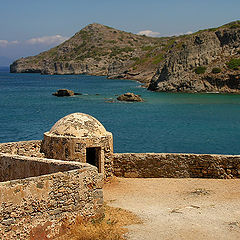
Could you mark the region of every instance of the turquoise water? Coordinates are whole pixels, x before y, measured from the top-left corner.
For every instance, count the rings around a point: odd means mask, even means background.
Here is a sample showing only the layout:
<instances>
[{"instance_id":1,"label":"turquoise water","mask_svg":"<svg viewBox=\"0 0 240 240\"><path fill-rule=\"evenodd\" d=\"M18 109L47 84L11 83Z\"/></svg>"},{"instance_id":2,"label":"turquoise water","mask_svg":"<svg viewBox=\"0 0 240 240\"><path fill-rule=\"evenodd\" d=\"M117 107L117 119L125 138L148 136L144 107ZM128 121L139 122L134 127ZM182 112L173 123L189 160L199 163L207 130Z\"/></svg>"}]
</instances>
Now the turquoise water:
<instances>
[{"instance_id":1,"label":"turquoise water","mask_svg":"<svg viewBox=\"0 0 240 240\"><path fill-rule=\"evenodd\" d=\"M239 142L240 138L240 95L198 94L191 94L157 93L148 91L140 86L138 82L126 80L115 80L92 76L78 75L49 76L37 74L9 74L8 69L0 68L0 142L17 141L35 139L42 139L44 132L48 131L57 120L68 114L75 112L81 112L89 114L97 118L114 136L114 152L177 152L236 154L240 154ZM105 102L125 92L133 92L141 95L145 99L144 103ZM67 88L84 94L83 95L65 98L58 98L50 95L60 88Z\"/></svg>"}]
</instances>

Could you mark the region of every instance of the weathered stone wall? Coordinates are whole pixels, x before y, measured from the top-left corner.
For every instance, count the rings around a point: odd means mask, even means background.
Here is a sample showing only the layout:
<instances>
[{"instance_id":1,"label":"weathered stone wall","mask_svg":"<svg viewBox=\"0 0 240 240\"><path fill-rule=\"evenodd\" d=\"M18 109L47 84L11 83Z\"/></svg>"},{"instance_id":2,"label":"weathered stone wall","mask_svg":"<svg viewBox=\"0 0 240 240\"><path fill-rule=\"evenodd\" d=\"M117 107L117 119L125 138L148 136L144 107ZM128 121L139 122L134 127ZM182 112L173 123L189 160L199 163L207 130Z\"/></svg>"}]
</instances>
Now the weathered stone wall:
<instances>
[{"instance_id":1,"label":"weathered stone wall","mask_svg":"<svg viewBox=\"0 0 240 240\"><path fill-rule=\"evenodd\" d=\"M28 177L35 174L32 174L27 171L27 178L8 181L6 182L0 182L0 233L1 239L15 240L16 239L24 240L29 239L41 239L38 237L42 235L42 239L49 239L45 236L54 237L64 229L63 225L67 218L71 222L79 215L88 217L101 214L101 208L103 200L102 187L102 175L98 174L97 168L88 164L72 162L66 162L57 160L39 159L41 163L37 164L37 158L32 159L33 163L30 165L31 157L26 157L12 156L1 154L1 160L6 168L8 163L13 162L17 164L22 172L21 167L21 163L31 166L29 170L35 171L34 167L38 168L38 174L46 173L44 169L47 167L50 172L55 168L55 173L33 177ZM50 167L46 166L48 162Z\"/></svg>"},{"instance_id":2,"label":"weathered stone wall","mask_svg":"<svg viewBox=\"0 0 240 240\"><path fill-rule=\"evenodd\" d=\"M76 138L72 138L71 141L66 142L66 138L57 138L55 142L50 144L45 147L42 140L36 140L16 142L0 143L0 153L12 154L13 155L26 156L42 158L46 157L50 159L68 160L82 162L86 162L86 147L101 147L102 152L104 160L104 174L106 178L112 176L112 165L113 143L113 139L112 134L108 134L107 136L99 138L88 139L82 140ZM47 155L41 151L43 148ZM80 147L77 150L76 147Z\"/></svg>"},{"instance_id":3,"label":"weathered stone wall","mask_svg":"<svg viewBox=\"0 0 240 240\"><path fill-rule=\"evenodd\" d=\"M44 154L40 152L41 145L42 141L40 140L34 140L30 141L24 141L16 142L0 143L0 152L10 154L23 156L38 157L44 157Z\"/></svg>"},{"instance_id":4,"label":"weathered stone wall","mask_svg":"<svg viewBox=\"0 0 240 240\"><path fill-rule=\"evenodd\" d=\"M79 165L69 164L67 162L59 161L50 161L46 159L34 158L25 157L21 156L4 154L0 153L0 182L26 178L30 177L34 177L42 175L73 170L79 168Z\"/></svg>"},{"instance_id":5,"label":"weathered stone wall","mask_svg":"<svg viewBox=\"0 0 240 240\"><path fill-rule=\"evenodd\" d=\"M169 178L240 178L240 155L231 155L185 154L151 153L125 153L121 154L113 154L113 169L114 175L121 177L152 178L164 177Z\"/></svg>"},{"instance_id":6,"label":"weathered stone wall","mask_svg":"<svg viewBox=\"0 0 240 240\"><path fill-rule=\"evenodd\" d=\"M44 134L44 138L42 146L40 151L44 152L46 157L53 159L58 159L62 160L71 161L86 162L86 149L89 147L101 147L101 163L100 169L102 173L104 173L105 177L110 177L112 174L112 167L113 141L112 134L110 133L104 136L87 138L68 137L64 136L53 136L48 134Z\"/></svg>"}]
</instances>

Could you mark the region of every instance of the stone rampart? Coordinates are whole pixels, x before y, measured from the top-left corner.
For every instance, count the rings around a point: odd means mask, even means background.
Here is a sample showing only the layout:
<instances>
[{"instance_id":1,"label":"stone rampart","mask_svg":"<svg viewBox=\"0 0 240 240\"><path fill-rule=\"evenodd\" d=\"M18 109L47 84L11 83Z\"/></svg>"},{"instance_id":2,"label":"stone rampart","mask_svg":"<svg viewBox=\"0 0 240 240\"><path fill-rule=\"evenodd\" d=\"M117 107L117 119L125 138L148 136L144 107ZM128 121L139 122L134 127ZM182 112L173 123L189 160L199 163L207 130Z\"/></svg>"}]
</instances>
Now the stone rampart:
<instances>
[{"instance_id":1,"label":"stone rampart","mask_svg":"<svg viewBox=\"0 0 240 240\"><path fill-rule=\"evenodd\" d=\"M49 239L58 235L62 231L66 219L71 222L75 220L77 216L91 217L101 214L103 200L102 185L102 175L98 173L97 168L88 164L68 161L35 158L12 155L0 153L0 172L1 176L0 189L0 233L1 239L25 239L40 239L39 236L43 239Z\"/></svg>"},{"instance_id":2,"label":"stone rampart","mask_svg":"<svg viewBox=\"0 0 240 240\"><path fill-rule=\"evenodd\" d=\"M113 155L113 174L119 177L140 178L173 178L240 178L240 155L225 155L203 154L183 154L161 153L127 153L117 154L117 153Z\"/></svg>"},{"instance_id":3,"label":"stone rampart","mask_svg":"<svg viewBox=\"0 0 240 240\"><path fill-rule=\"evenodd\" d=\"M24 141L14 142L0 143L0 152L10 154L22 156L39 157L44 157L44 154L40 152L40 150L42 142L41 140L33 140L29 141Z\"/></svg>"}]
</instances>

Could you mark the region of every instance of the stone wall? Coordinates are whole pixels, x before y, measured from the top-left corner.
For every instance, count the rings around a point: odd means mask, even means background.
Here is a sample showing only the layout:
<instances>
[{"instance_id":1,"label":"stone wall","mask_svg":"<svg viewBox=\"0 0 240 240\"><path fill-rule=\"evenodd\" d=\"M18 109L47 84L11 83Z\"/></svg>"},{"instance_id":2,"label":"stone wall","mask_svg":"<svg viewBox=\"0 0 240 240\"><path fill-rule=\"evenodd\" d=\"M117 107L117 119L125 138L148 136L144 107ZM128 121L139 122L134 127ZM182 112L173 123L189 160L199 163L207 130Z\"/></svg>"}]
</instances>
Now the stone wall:
<instances>
[{"instance_id":1,"label":"stone wall","mask_svg":"<svg viewBox=\"0 0 240 240\"><path fill-rule=\"evenodd\" d=\"M121 154L114 154L113 159L113 169L114 175L119 177L146 178L159 178L163 177L170 178L240 178L240 155L227 155L193 154L150 153L123 153Z\"/></svg>"},{"instance_id":2,"label":"stone wall","mask_svg":"<svg viewBox=\"0 0 240 240\"><path fill-rule=\"evenodd\" d=\"M75 165L74 163L70 164L66 162L60 161L50 161L47 159L36 158L32 158L14 155L9 155L0 153L0 182L26 178L39 176L54 173L68 171L80 168L82 166Z\"/></svg>"},{"instance_id":3,"label":"stone wall","mask_svg":"<svg viewBox=\"0 0 240 240\"><path fill-rule=\"evenodd\" d=\"M10 154L23 156L38 157L44 157L44 154L40 152L40 150L42 142L41 140L34 140L30 141L24 141L16 142L0 143L0 152Z\"/></svg>"},{"instance_id":4,"label":"stone wall","mask_svg":"<svg viewBox=\"0 0 240 240\"><path fill-rule=\"evenodd\" d=\"M2 166L1 173L4 174L4 169L7 171L8 164L15 173L20 174L16 177L22 177L26 172L26 178L0 182L0 233L1 239L9 239L7 240L18 239L22 240L31 239L40 239L39 236L43 239L48 239L52 237L56 237L64 228L64 224L65 220L74 221L77 216L86 216L84 217L96 216L101 213L103 200L102 185L102 175L98 174L97 168L85 163L70 162L66 162L58 160L41 159L1 154L0 158ZM29 167L29 171L26 167L21 167L22 164ZM30 176L41 175L34 178ZM11 172L8 176L14 176ZM49 171L47 174L45 167ZM17 170L22 173L17 173Z\"/></svg>"},{"instance_id":5,"label":"stone wall","mask_svg":"<svg viewBox=\"0 0 240 240\"><path fill-rule=\"evenodd\" d=\"M37 140L14 142L0 143L0 153L12 154L14 155L44 158L46 154L41 151L45 148L47 158L65 160L78 161L82 162L86 162L86 147L97 147L101 146L102 152L102 158L104 158L104 174L106 178L111 177L112 175L112 163L113 145L113 141L112 134L108 134L107 136L99 138L93 139L85 139L84 142L79 141L79 139L71 139L69 148L72 151L65 151L66 147L66 143L65 138L58 138L56 142L60 144L50 144L48 147L44 145L42 140ZM66 152L73 152L74 146L79 146L79 142L81 143L80 150L76 156L72 156L72 155L68 158L65 157ZM61 157L57 157L51 152L53 147L57 153L58 152Z\"/></svg>"},{"instance_id":6,"label":"stone wall","mask_svg":"<svg viewBox=\"0 0 240 240\"><path fill-rule=\"evenodd\" d=\"M44 152L46 157L53 159L59 159L68 161L87 162L86 155L86 149L90 147L101 147L101 153L99 157L99 169L101 173L104 173L105 177L110 177L112 173L112 169L111 162L112 164L113 144L113 140L111 132L104 136L96 137L87 138L89 137L82 138L61 136L54 136L48 133L45 133L43 143L41 149L42 152Z\"/></svg>"}]
</instances>

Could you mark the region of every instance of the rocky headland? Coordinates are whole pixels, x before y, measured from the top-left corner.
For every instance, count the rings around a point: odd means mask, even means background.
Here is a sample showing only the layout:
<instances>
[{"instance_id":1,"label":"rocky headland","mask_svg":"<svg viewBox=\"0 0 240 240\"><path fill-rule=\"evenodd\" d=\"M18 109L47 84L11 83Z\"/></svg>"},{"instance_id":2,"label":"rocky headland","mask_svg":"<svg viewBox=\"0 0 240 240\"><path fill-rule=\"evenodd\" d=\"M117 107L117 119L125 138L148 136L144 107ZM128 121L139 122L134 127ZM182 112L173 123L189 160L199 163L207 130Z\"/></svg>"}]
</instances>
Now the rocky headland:
<instances>
[{"instance_id":1,"label":"rocky headland","mask_svg":"<svg viewBox=\"0 0 240 240\"><path fill-rule=\"evenodd\" d=\"M22 58L14 62L10 67L10 71L14 73L68 74L104 75L113 78L131 79L139 81L145 84L148 89L154 91L177 92L210 92L233 93L240 93L240 21L235 21L217 28L202 30L192 34L179 36L156 38L141 36L111 28L103 25L94 23L87 26L77 33L71 38L58 46L40 54L32 57Z\"/></svg>"}]
</instances>

